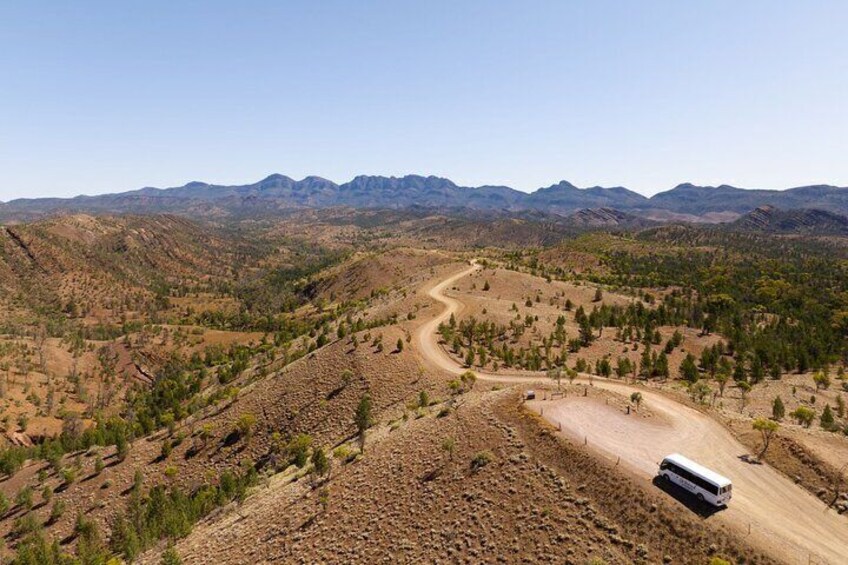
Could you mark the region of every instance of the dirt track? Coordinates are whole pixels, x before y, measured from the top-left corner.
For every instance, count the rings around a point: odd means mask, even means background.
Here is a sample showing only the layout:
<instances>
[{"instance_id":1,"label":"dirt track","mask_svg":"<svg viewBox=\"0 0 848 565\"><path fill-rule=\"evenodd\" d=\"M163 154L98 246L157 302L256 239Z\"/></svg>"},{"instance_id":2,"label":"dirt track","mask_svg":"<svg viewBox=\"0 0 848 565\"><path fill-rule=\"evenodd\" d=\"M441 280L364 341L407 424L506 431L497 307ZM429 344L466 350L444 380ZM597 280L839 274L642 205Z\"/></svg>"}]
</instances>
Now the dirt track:
<instances>
[{"instance_id":1,"label":"dirt track","mask_svg":"<svg viewBox=\"0 0 848 565\"><path fill-rule=\"evenodd\" d=\"M767 465L758 465L745 462L741 458L750 453L723 426L708 416L660 394L616 382L593 379L594 385L626 396L636 389L643 393L645 405L660 416L659 421L650 421L626 415L617 409L586 398L574 397L532 404L533 409L544 407L544 417L555 424L561 424L564 433L581 440L586 439L589 445L605 455L618 458L638 476L649 479L656 474L657 464L665 454L680 452L728 476L734 482L734 496L728 509L711 516L709 520L721 520L746 535L750 527L751 542L763 547L776 557L791 563L825 562L835 564L848 562L848 520L829 509L819 500ZM427 362L455 375L466 370L445 353L438 343L437 329L439 324L462 311L463 305L459 300L445 295L444 291L461 278L479 269L476 264L434 285L428 292L429 296L445 305L445 311L418 330L415 342ZM478 377L484 380L529 382L541 379L504 373L488 374L478 372Z\"/></svg>"}]
</instances>

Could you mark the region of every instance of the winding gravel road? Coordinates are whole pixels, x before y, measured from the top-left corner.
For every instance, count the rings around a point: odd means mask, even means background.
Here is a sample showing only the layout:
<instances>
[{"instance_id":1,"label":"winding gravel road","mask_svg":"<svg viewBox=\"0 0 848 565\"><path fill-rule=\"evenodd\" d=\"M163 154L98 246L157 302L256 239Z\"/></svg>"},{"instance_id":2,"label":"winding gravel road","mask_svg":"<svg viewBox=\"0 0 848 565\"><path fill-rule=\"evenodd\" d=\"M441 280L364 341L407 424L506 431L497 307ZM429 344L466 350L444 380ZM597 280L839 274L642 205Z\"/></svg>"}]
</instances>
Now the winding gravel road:
<instances>
[{"instance_id":1,"label":"winding gravel road","mask_svg":"<svg viewBox=\"0 0 848 565\"><path fill-rule=\"evenodd\" d=\"M708 518L726 523L776 557L789 563L848 563L848 521L809 493L769 466L747 463L741 458L750 453L722 425L708 416L659 393L613 381L594 378L593 385L627 396L637 389L643 394L643 404L659 416L653 419L636 418L590 398L576 397L530 403L530 408L538 411L544 406L544 417L556 425L561 425L564 434L580 440L587 440L590 447L611 458L617 458L636 475L649 479L655 476L658 463L668 453L680 452L731 478L734 484L733 498L728 508ZM415 338L419 351L428 363L452 374L460 374L465 370L439 346L437 329L439 324L462 312L464 305L455 298L445 295L445 290L481 267L476 264L443 280L428 290L428 295L446 306L442 313L419 328ZM496 374L477 372L479 379L504 382L539 382L547 379L500 372Z\"/></svg>"}]
</instances>

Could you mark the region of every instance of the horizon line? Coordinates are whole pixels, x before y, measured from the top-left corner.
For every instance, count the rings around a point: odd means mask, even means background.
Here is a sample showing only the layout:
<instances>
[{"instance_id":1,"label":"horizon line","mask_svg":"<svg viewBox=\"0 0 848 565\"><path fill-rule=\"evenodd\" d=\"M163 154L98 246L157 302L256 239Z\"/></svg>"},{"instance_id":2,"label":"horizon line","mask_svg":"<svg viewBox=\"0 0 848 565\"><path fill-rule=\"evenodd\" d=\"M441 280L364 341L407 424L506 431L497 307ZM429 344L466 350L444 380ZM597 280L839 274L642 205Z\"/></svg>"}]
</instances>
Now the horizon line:
<instances>
[{"instance_id":1,"label":"horizon line","mask_svg":"<svg viewBox=\"0 0 848 565\"><path fill-rule=\"evenodd\" d=\"M448 181L459 189L505 188L528 195L532 195L540 190L552 188L566 183L578 190L603 189L625 189L648 200L654 197L682 187L690 186L698 188L711 189L728 188L737 190L754 191L783 192L801 188L814 187L827 187L848 190L848 186L841 186L834 184L820 183L804 184L782 188L769 188L741 187L726 183L716 184L699 184L689 181L681 182L670 188L658 191L648 196L623 184L611 186L594 185L590 186L579 186L564 178L550 185L538 187L529 191L515 188L506 184L483 184L475 186L460 184L448 177L431 174L409 173L401 175L357 174L347 181L339 182L320 175L310 174L298 179L282 173L270 173L256 181L239 184L219 184L196 180L191 180L179 185L160 187L149 185L123 190L88 193L81 193L71 196L26 196L0 202L5 205L22 200L72 200L80 198L94 198L102 196L112 196L147 190L166 191L183 188L193 185L203 185L207 187L243 187L258 184L273 177L283 177L298 183L311 179L319 179L340 186L347 184L361 177L372 178L397 179L399 180L411 177L432 178Z\"/></svg>"}]
</instances>

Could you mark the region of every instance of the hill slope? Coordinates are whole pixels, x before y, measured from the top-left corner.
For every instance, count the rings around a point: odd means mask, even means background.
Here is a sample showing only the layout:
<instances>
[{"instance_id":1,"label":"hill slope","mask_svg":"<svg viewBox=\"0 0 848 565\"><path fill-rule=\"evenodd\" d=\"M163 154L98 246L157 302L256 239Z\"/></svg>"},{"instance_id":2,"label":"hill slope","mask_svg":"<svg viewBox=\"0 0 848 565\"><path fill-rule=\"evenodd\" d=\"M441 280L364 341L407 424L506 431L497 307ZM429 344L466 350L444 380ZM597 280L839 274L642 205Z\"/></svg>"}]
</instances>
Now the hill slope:
<instances>
[{"instance_id":1,"label":"hill slope","mask_svg":"<svg viewBox=\"0 0 848 565\"><path fill-rule=\"evenodd\" d=\"M789 233L815 235L848 235L848 217L821 210L810 209L782 210L769 206L763 206L757 208L729 225L739 230L752 230L773 233Z\"/></svg>"}]
</instances>

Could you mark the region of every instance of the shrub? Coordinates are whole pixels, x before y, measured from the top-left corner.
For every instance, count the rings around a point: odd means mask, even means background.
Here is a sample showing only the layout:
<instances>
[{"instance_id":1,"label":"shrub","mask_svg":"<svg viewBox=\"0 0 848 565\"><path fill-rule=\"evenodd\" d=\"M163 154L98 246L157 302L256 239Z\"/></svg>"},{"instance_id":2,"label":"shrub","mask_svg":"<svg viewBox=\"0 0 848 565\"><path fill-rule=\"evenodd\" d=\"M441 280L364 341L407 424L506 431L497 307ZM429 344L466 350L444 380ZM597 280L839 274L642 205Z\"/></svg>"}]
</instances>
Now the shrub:
<instances>
[{"instance_id":1,"label":"shrub","mask_svg":"<svg viewBox=\"0 0 848 565\"><path fill-rule=\"evenodd\" d=\"M17 494L15 500L17 505L29 510L33 507L33 489L29 486L24 486Z\"/></svg>"},{"instance_id":2,"label":"shrub","mask_svg":"<svg viewBox=\"0 0 848 565\"><path fill-rule=\"evenodd\" d=\"M65 510L65 506L64 502L60 499L56 499L53 503L50 514L49 519L49 523L54 523L58 521L63 515Z\"/></svg>"},{"instance_id":3,"label":"shrub","mask_svg":"<svg viewBox=\"0 0 848 565\"><path fill-rule=\"evenodd\" d=\"M293 464L302 469L306 464L308 460L309 449L310 449L312 442L311 436L304 434L297 434L287 445L285 450L289 460L289 464Z\"/></svg>"},{"instance_id":4,"label":"shrub","mask_svg":"<svg viewBox=\"0 0 848 565\"><path fill-rule=\"evenodd\" d=\"M119 435L116 441L116 452L118 460L122 462L126 459L129 453L129 443L123 435Z\"/></svg>"},{"instance_id":5,"label":"shrub","mask_svg":"<svg viewBox=\"0 0 848 565\"><path fill-rule=\"evenodd\" d=\"M18 537L22 537L29 534L40 532L42 528L42 524L35 515L35 513L28 513L17 518L12 527L14 534Z\"/></svg>"},{"instance_id":6,"label":"shrub","mask_svg":"<svg viewBox=\"0 0 848 565\"><path fill-rule=\"evenodd\" d=\"M252 436L256 422L256 417L251 413L244 413L237 419L235 426L235 431L239 437L248 439Z\"/></svg>"},{"instance_id":7,"label":"shrub","mask_svg":"<svg viewBox=\"0 0 848 565\"><path fill-rule=\"evenodd\" d=\"M491 463L494 457L490 452L486 451L482 451L475 454L471 461L470 468L471 466L472 471L478 471L484 467Z\"/></svg>"},{"instance_id":8,"label":"shrub","mask_svg":"<svg viewBox=\"0 0 848 565\"><path fill-rule=\"evenodd\" d=\"M441 446L444 451L448 453L450 460L453 460L453 456L455 451L456 443L455 439L451 437L447 437L442 442Z\"/></svg>"},{"instance_id":9,"label":"shrub","mask_svg":"<svg viewBox=\"0 0 848 565\"><path fill-rule=\"evenodd\" d=\"M471 371L464 371L460 376L460 380L462 383L465 390L470 391L473 387L476 382L477 378L475 373Z\"/></svg>"},{"instance_id":10,"label":"shrub","mask_svg":"<svg viewBox=\"0 0 848 565\"><path fill-rule=\"evenodd\" d=\"M163 565L181 565L182 562L175 548L171 546L163 553L161 563Z\"/></svg>"},{"instance_id":11,"label":"shrub","mask_svg":"<svg viewBox=\"0 0 848 565\"><path fill-rule=\"evenodd\" d=\"M829 376L825 371L820 371L815 374L813 378L817 391L821 389L826 389L830 387L831 381Z\"/></svg>"},{"instance_id":12,"label":"shrub","mask_svg":"<svg viewBox=\"0 0 848 565\"><path fill-rule=\"evenodd\" d=\"M797 422L797 423L809 428L814 419L816 414L814 410L808 407L804 406L800 406L790 414Z\"/></svg>"},{"instance_id":13,"label":"shrub","mask_svg":"<svg viewBox=\"0 0 848 565\"><path fill-rule=\"evenodd\" d=\"M52 500L53 492L49 485L45 485L42 490L41 495L42 499L45 504L49 503Z\"/></svg>"},{"instance_id":14,"label":"shrub","mask_svg":"<svg viewBox=\"0 0 848 565\"><path fill-rule=\"evenodd\" d=\"M341 461L346 463L352 460L356 457L357 451L346 444L342 444L336 448L333 452L333 456Z\"/></svg>"},{"instance_id":15,"label":"shrub","mask_svg":"<svg viewBox=\"0 0 848 565\"><path fill-rule=\"evenodd\" d=\"M688 388L690 396L694 402L696 401L702 404L712 391L708 384L703 381L697 381L690 384Z\"/></svg>"},{"instance_id":16,"label":"shrub","mask_svg":"<svg viewBox=\"0 0 848 565\"><path fill-rule=\"evenodd\" d=\"M162 460L167 459L170 455L172 451L172 444L170 438L166 438L162 441L161 448L161 454L160 456Z\"/></svg>"},{"instance_id":17,"label":"shrub","mask_svg":"<svg viewBox=\"0 0 848 565\"><path fill-rule=\"evenodd\" d=\"M76 479L76 469L68 467L62 470L62 473L61 473L63 481L66 485L72 484Z\"/></svg>"}]
</instances>

